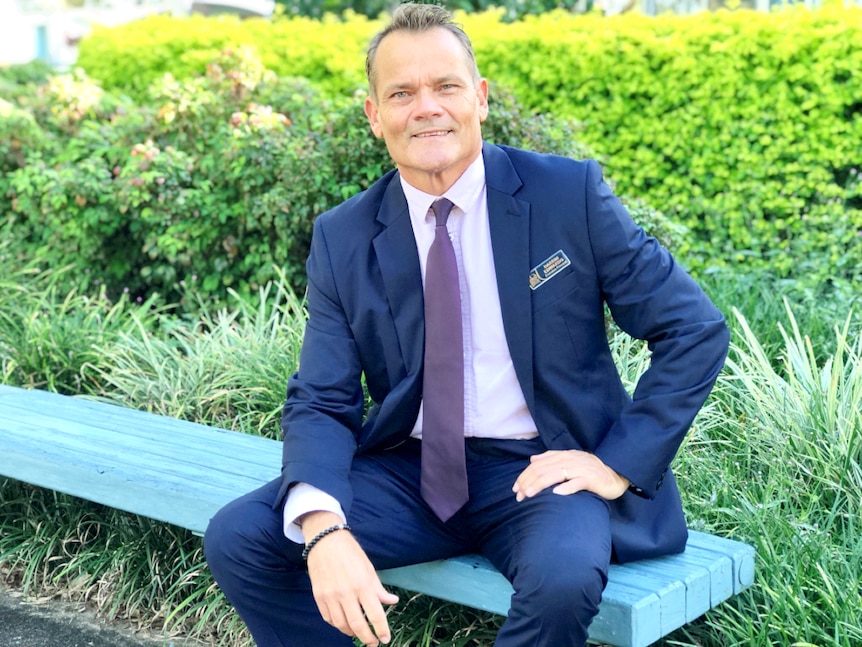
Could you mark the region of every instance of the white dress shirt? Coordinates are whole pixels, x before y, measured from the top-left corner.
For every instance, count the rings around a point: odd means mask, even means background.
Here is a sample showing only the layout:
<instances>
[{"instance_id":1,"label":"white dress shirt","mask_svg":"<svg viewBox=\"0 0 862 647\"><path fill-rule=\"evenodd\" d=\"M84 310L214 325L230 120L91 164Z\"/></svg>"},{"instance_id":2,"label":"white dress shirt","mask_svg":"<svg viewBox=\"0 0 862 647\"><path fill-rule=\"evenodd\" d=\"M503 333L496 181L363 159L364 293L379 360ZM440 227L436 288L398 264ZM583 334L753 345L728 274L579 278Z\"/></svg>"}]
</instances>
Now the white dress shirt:
<instances>
[{"instance_id":1,"label":"white dress shirt","mask_svg":"<svg viewBox=\"0 0 862 647\"><path fill-rule=\"evenodd\" d=\"M517 379L505 337L495 271L487 205L484 160L481 154L444 195L455 205L446 224L455 250L461 290L465 378L465 436L513 439L525 439L537 436L535 424L529 412ZM291 489L286 500L284 512L284 531L288 538L299 543L304 541L301 531L295 520L310 511L330 511L346 518L335 498L308 484L300 483ZM419 257L422 277L424 283L427 254L435 235L435 220L430 210L431 204L440 197L426 194L400 179L407 200ZM411 435L422 438L422 405Z\"/></svg>"}]
</instances>

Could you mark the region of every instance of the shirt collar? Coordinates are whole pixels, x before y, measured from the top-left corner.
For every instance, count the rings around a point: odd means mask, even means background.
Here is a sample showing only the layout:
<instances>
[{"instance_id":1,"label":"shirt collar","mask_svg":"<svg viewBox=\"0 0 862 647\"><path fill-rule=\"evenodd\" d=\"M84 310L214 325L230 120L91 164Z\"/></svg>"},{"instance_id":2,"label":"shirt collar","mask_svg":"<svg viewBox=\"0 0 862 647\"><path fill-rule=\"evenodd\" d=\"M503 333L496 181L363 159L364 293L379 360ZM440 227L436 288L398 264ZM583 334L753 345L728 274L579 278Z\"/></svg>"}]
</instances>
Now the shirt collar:
<instances>
[{"instance_id":1,"label":"shirt collar","mask_svg":"<svg viewBox=\"0 0 862 647\"><path fill-rule=\"evenodd\" d=\"M401 185L409 206L411 214L425 218L433 202L442 197L446 197L463 212L467 213L485 187L485 171L484 158L481 153L468 167L453 185L441 196L428 194L410 185L403 177L399 175Z\"/></svg>"}]
</instances>

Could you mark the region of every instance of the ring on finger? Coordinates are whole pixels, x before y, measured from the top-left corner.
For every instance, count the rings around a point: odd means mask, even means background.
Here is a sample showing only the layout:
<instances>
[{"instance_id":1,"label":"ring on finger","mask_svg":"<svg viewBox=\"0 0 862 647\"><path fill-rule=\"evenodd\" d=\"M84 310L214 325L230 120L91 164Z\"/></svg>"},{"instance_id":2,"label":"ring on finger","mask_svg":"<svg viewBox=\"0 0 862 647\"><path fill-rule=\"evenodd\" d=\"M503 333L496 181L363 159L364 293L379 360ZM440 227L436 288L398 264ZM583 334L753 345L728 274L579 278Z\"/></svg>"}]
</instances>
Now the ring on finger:
<instances>
[{"instance_id":1,"label":"ring on finger","mask_svg":"<svg viewBox=\"0 0 862 647\"><path fill-rule=\"evenodd\" d=\"M569 479L566 468L564 466L562 469L564 480L564 481L568 481Z\"/></svg>"}]
</instances>

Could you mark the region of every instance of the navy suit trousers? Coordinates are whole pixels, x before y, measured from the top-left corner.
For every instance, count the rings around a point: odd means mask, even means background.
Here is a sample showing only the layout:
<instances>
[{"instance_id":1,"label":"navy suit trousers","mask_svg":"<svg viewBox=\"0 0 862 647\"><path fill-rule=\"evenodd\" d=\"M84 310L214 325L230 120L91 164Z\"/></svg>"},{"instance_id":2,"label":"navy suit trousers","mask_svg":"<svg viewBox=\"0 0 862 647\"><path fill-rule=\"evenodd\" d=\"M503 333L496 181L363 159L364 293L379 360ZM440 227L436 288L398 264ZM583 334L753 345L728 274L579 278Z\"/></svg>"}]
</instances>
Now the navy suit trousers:
<instances>
[{"instance_id":1,"label":"navy suit trousers","mask_svg":"<svg viewBox=\"0 0 862 647\"><path fill-rule=\"evenodd\" d=\"M351 473L354 502L347 515L353 533L378 570L475 552L485 555L511 582L515 591L509 613L494 644L498 647L576 647L585 644L589 624L596 613L606 581L611 552L608 503L589 492L564 497L547 490L524 502L517 502L511 488L518 475L529 464L529 456L545 450L540 440L466 439L470 502L443 525L423 501L419 492L420 442L412 439L392 450L355 456ZM312 598L310 582L301 556L302 546L284 538L282 512L272 507L281 483L279 479L227 505L212 520L204 538L205 557L220 587L248 627L259 647L349 647L353 641L323 621Z\"/></svg>"}]
</instances>

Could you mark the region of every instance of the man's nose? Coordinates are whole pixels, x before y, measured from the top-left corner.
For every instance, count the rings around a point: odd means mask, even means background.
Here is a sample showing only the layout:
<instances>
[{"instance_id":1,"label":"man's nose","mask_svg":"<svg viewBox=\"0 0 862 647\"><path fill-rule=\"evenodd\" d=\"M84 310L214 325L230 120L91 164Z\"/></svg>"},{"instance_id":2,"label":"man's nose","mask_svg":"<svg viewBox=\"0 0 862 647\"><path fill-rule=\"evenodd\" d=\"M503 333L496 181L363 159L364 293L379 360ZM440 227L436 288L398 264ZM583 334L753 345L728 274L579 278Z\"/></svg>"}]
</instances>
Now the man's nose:
<instances>
[{"instance_id":1,"label":"man's nose","mask_svg":"<svg viewBox=\"0 0 862 647\"><path fill-rule=\"evenodd\" d=\"M433 115L438 115L442 113L442 107L436 92L431 89L421 89L417 95L416 114L417 117L423 117Z\"/></svg>"}]
</instances>

